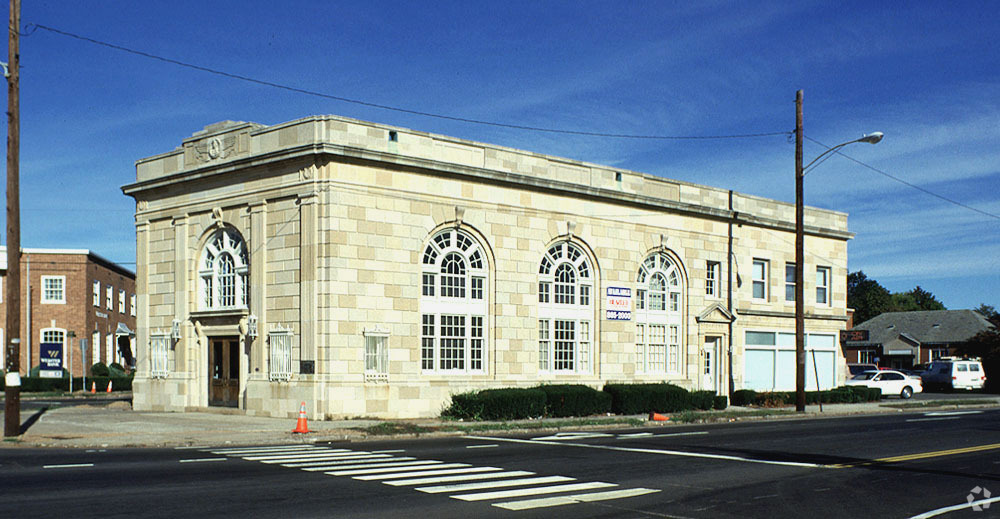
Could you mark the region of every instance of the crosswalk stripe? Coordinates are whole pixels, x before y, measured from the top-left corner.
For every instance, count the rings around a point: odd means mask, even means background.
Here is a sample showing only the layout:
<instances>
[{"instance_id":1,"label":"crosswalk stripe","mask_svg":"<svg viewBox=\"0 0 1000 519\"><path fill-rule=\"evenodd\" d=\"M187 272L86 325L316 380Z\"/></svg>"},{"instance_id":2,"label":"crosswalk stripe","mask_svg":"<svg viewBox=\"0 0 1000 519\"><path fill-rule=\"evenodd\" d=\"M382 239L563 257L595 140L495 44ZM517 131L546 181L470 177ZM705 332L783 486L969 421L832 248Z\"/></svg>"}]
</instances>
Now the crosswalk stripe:
<instances>
[{"instance_id":1,"label":"crosswalk stripe","mask_svg":"<svg viewBox=\"0 0 1000 519\"><path fill-rule=\"evenodd\" d=\"M403 467L408 469L412 466L433 465L441 465L443 462L435 460L396 461L395 461L385 463L362 465L352 465L324 467L308 467L302 469L308 471L347 471L355 469L371 469L373 470L390 467ZM341 475L339 474L331 474L334 475ZM408 459L413 460L413 458Z\"/></svg>"},{"instance_id":2,"label":"crosswalk stripe","mask_svg":"<svg viewBox=\"0 0 1000 519\"><path fill-rule=\"evenodd\" d=\"M513 511L573 504L584 502L591 502L632 497L658 492L660 491L656 489L638 488L627 489L566 496L561 496L497 503L493 503L493 506Z\"/></svg>"},{"instance_id":3,"label":"crosswalk stripe","mask_svg":"<svg viewBox=\"0 0 1000 519\"><path fill-rule=\"evenodd\" d=\"M576 479L569 477L556 475L530 478L514 479L507 479L492 481L473 483L457 484L426 487L419 487L414 490L429 493L460 492L471 490L477 490L491 488L497 488L561 482L572 481Z\"/></svg>"},{"instance_id":4,"label":"crosswalk stripe","mask_svg":"<svg viewBox=\"0 0 1000 519\"><path fill-rule=\"evenodd\" d=\"M215 449L205 449L216 454L245 454L254 453L277 452L302 451L319 450L326 450L327 447L314 446L310 445L301 445L297 446L271 447L247 448Z\"/></svg>"},{"instance_id":5,"label":"crosswalk stripe","mask_svg":"<svg viewBox=\"0 0 1000 519\"><path fill-rule=\"evenodd\" d=\"M421 470L433 468L447 468L468 467L468 464L458 463L443 464L439 461L426 461L421 462L428 466L424 467L420 466L405 467L405 469L397 468L365 468L349 470L338 470L325 473L336 476L350 476L372 474L383 474L393 472L397 472L401 470Z\"/></svg>"},{"instance_id":6,"label":"crosswalk stripe","mask_svg":"<svg viewBox=\"0 0 1000 519\"><path fill-rule=\"evenodd\" d=\"M507 471L503 472L494 472L483 474L470 474L449 476L429 477L410 479L383 481L385 485L400 486L430 484L444 483L448 482L480 480L515 477L534 475L534 472L524 471Z\"/></svg>"},{"instance_id":7,"label":"crosswalk stripe","mask_svg":"<svg viewBox=\"0 0 1000 519\"><path fill-rule=\"evenodd\" d=\"M422 472L413 471L409 472L385 474L363 475L354 477L354 479L367 481L372 480L399 479L423 475L424 476L432 476L450 474L460 474L478 472L487 472L503 470L496 467L467 467L465 468L456 468L441 470L429 470ZM442 469L441 465L426 468L430 469Z\"/></svg>"},{"instance_id":8,"label":"crosswalk stripe","mask_svg":"<svg viewBox=\"0 0 1000 519\"><path fill-rule=\"evenodd\" d=\"M388 458L402 460L408 460L417 459L412 457L394 458L390 455L386 454L372 454L370 455L348 456L323 460L289 463L282 464L283 467L296 468L320 466L333 466L354 463L360 463L368 461L375 462L384 461Z\"/></svg>"},{"instance_id":9,"label":"crosswalk stripe","mask_svg":"<svg viewBox=\"0 0 1000 519\"><path fill-rule=\"evenodd\" d=\"M329 450L321 452L300 453L282 454L255 455L251 456L242 456L244 459L249 460L258 461L280 459L304 459L313 458L319 455L330 455L334 456L341 455L349 455L358 452L341 449L337 450Z\"/></svg>"},{"instance_id":10,"label":"crosswalk stripe","mask_svg":"<svg viewBox=\"0 0 1000 519\"><path fill-rule=\"evenodd\" d=\"M281 456L270 459L262 460L254 460L264 463L274 464L277 463L284 463L305 462L314 461L356 459L357 456L364 456L368 454L359 455L352 453L318 453L313 455L291 456ZM251 459L245 456L244 459Z\"/></svg>"},{"instance_id":11,"label":"crosswalk stripe","mask_svg":"<svg viewBox=\"0 0 1000 519\"><path fill-rule=\"evenodd\" d=\"M566 492L599 488L603 488L617 486L617 484L601 482L589 482L585 483L580 483L521 489L478 493L457 495L449 496L455 499L466 501L477 501L491 499L503 499L503 498Z\"/></svg>"}]
</instances>

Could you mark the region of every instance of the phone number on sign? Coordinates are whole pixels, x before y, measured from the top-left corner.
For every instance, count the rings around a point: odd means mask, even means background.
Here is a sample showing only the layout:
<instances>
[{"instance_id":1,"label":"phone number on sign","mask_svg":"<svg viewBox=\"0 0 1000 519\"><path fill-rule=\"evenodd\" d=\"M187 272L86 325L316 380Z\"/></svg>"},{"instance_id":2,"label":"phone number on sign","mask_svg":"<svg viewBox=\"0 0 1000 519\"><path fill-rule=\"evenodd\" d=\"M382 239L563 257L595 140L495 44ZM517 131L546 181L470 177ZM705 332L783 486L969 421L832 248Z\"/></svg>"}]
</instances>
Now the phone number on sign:
<instances>
[{"instance_id":1,"label":"phone number on sign","mask_svg":"<svg viewBox=\"0 0 1000 519\"><path fill-rule=\"evenodd\" d=\"M606 319L613 320L631 320L632 311L626 311L606 310Z\"/></svg>"}]
</instances>

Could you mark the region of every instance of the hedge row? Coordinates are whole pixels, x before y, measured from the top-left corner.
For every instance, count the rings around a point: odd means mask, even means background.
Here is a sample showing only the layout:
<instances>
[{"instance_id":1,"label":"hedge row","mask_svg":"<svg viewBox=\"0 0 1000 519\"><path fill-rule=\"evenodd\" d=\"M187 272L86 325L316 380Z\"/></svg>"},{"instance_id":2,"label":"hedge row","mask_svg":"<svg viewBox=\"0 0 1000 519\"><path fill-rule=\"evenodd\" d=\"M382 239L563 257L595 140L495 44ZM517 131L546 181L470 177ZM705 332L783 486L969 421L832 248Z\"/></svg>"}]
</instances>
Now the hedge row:
<instances>
[{"instance_id":1,"label":"hedge row","mask_svg":"<svg viewBox=\"0 0 1000 519\"><path fill-rule=\"evenodd\" d=\"M83 379L79 377L73 377L73 390L85 389L89 390L92 385L96 385L96 391L101 392L106 391L109 381L112 383L112 391L130 391L132 387L132 377L119 377L98 376L86 378L86 388L83 387ZM69 377L57 378L21 377L21 392L36 392L69 391ZM4 381L0 377L0 390L4 390Z\"/></svg>"},{"instance_id":2,"label":"hedge row","mask_svg":"<svg viewBox=\"0 0 1000 519\"><path fill-rule=\"evenodd\" d=\"M453 395L451 405L442 412L442 416L471 420L504 420L534 418L542 416L556 417L587 416L612 412L618 414L644 414L652 412L675 412L694 409L725 409L729 403L726 396L717 396L711 391L696 391L692 393L676 385L660 383L656 384L608 384L602 392L583 385L545 385L528 389L509 388L477 391Z\"/></svg>"},{"instance_id":3,"label":"hedge row","mask_svg":"<svg viewBox=\"0 0 1000 519\"><path fill-rule=\"evenodd\" d=\"M820 391L806 391L806 404L827 403L853 403L877 401L881 398L881 390L877 388L869 388L861 386L842 386L830 390ZM796 392L757 392L753 390L736 390L732 396L732 404L739 406L750 406L771 407L787 405L794 405L796 401Z\"/></svg>"}]
</instances>

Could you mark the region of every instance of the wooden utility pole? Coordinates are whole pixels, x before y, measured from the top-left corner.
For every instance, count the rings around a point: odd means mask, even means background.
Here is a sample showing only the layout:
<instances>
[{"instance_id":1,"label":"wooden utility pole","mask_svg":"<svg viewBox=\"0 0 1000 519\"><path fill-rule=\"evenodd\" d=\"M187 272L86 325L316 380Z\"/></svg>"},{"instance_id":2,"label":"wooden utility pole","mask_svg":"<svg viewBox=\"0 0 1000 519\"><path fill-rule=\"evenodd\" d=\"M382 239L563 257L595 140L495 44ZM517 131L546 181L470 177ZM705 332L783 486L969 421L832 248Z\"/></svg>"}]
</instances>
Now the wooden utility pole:
<instances>
[{"instance_id":1,"label":"wooden utility pole","mask_svg":"<svg viewBox=\"0 0 1000 519\"><path fill-rule=\"evenodd\" d=\"M7 250L6 319L7 341L6 348L5 413L4 437L11 437L20 435L20 290L20 230L19 207L19 48L20 0L10 0L9 39L7 72L8 96L7 182L6 186L7 202L6 224L7 230Z\"/></svg>"},{"instance_id":2,"label":"wooden utility pole","mask_svg":"<svg viewBox=\"0 0 1000 519\"><path fill-rule=\"evenodd\" d=\"M796 385L796 412L804 412L806 407L805 388L805 367L806 363L805 346L804 299L804 273L805 269L804 246L804 211L803 188L804 175L803 160L803 91L798 89L796 97L796 129L795 168L796 190L796 221L795 230L796 234L795 269L795 345L796 369L795 373Z\"/></svg>"}]
</instances>

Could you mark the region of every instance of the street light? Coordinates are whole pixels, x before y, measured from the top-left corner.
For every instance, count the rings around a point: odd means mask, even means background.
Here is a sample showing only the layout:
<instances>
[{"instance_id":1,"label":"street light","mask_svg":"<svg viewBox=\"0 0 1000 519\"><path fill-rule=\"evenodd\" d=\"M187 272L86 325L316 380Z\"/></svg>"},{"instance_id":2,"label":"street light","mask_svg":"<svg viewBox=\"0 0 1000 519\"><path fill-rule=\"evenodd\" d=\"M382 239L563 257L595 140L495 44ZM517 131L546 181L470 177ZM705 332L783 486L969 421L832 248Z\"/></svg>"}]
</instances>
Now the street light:
<instances>
[{"instance_id":1,"label":"street light","mask_svg":"<svg viewBox=\"0 0 1000 519\"><path fill-rule=\"evenodd\" d=\"M798 90L796 97L796 250L795 316L796 338L796 412L805 412L805 367L806 361L805 346L804 299L804 220L803 181L805 174L805 169L815 164L822 158L847 145L861 142L875 144L881 141L884 136L882 132L875 132L854 140L842 143L828 149L803 168L803 121L802 112L803 90Z\"/></svg>"}]
</instances>

